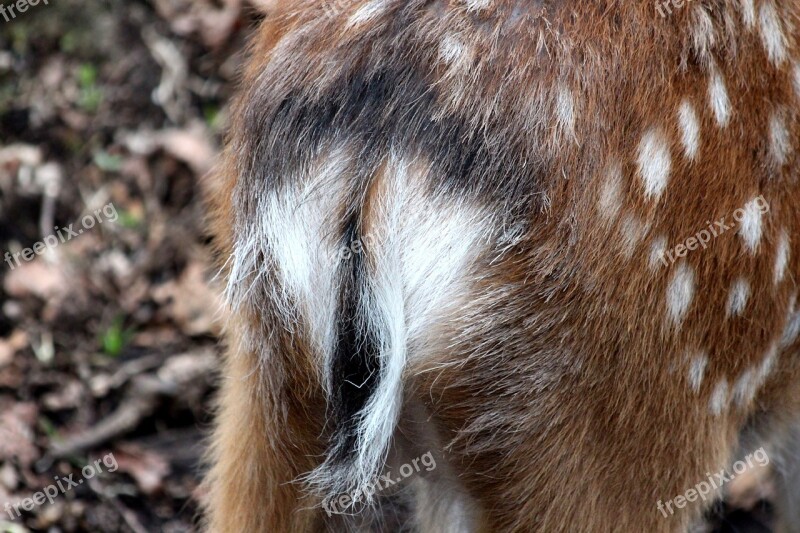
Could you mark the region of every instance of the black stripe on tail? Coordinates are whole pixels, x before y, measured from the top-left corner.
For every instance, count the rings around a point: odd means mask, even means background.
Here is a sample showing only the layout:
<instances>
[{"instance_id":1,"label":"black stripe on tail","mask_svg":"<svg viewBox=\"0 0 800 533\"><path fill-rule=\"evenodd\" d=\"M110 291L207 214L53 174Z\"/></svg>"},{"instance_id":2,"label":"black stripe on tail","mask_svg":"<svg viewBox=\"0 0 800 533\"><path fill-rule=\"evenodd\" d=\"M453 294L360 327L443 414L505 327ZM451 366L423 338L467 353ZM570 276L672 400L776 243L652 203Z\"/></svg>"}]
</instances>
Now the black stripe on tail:
<instances>
[{"instance_id":1,"label":"black stripe on tail","mask_svg":"<svg viewBox=\"0 0 800 533\"><path fill-rule=\"evenodd\" d=\"M331 413L334 424L333 441L329 457L334 463L347 463L352 458L357 446L359 414L363 411L379 383L381 365L377 339L366 318L367 308L363 300L366 294L367 272L363 253L351 253L350 258L341 262L342 281L337 312L337 332L331 368L332 397L330 403ZM354 215L347 224L343 235L344 245L349 247L360 239L360 227L358 216Z\"/></svg>"}]
</instances>

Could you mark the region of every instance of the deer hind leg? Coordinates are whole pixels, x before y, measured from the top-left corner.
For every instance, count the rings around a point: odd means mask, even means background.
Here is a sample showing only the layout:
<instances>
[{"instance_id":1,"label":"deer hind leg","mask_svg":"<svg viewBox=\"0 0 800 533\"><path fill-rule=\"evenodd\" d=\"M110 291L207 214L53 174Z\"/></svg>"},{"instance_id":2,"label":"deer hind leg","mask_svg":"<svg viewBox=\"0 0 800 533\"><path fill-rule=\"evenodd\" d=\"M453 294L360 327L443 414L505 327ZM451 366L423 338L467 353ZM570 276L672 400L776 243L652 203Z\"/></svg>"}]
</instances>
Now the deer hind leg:
<instances>
[{"instance_id":1,"label":"deer hind leg","mask_svg":"<svg viewBox=\"0 0 800 533\"><path fill-rule=\"evenodd\" d=\"M548 271L548 277L530 282L524 269L515 270L497 261L469 291L473 292L449 323L436 325L440 351L412 360L413 388L408 394L423 404L446 452L445 459L465 493L470 495L476 507L476 531L634 531L685 532L721 494L720 486L711 486L702 496L694 491L690 500L673 501L728 465L736 446L740 421L732 416L711 414L709 406L717 380L709 378L694 392L688 371L675 371L684 356L669 344L644 336L632 337L624 331L635 331L637 316L610 315L592 324L576 316L592 305L573 292L555 289L555 284L565 285ZM523 249L514 259L522 263L528 252ZM531 251L530 264L538 264L536 252Z\"/></svg>"},{"instance_id":2,"label":"deer hind leg","mask_svg":"<svg viewBox=\"0 0 800 533\"><path fill-rule=\"evenodd\" d=\"M709 472L717 472L727 461L731 450L723 435L732 433L701 421L690 409L668 413L663 405L646 405L638 393L640 412L616 413L590 407L592 395L572 384L523 406L523 401L500 405L495 399L531 383L528 379L506 380L506 386L496 387L487 381L482 383L474 369L465 368L461 376L436 373L440 385L434 385L429 398L438 399L430 407L439 414L432 419L451 439L446 447L448 464L476 505L476 531L552 532L583 531L629 531L682 532L699 520L704 512L722 493L711 486L701 499L695 492L694 502L675 505L672 499L706 480ZM583 406L572 394L588 400Z\"/></svg>"},{"instance_id":3,"label":"deer hind leg","mask_svg":"<svg viewBox=\"0 0 800 533\"><path fill-rule=\"evenodd\" d=\"M297 368L293 369L294 375L285 371L274 361L265 366L254 352L234 342L225 363L216 424L211 450L212 468L206 481L210 491L207 497L207 530L222 533L289 531L298 532L319 530L322 519L319 502L307 495L297 481L300 476L314 467L313 461L322 451L319 441L321 422L315 414L325 412L315 388L301 385L298 380L308 380Z\"/></svg>"},{"instance_id":4,"label":"deer hind leg","mask_svg":"<svg viewBox=\"0 0 800 533\"><path fill-rule=\"evenodd\" d=\"M739 460L747 454L755 459L756 467L749 480L736 490L734 496L744 496L744 502L730 502L734 504L745 503L744 507L755 504L760 500L770 500L774 505L773 530L779 533L791 533L800 532L800 415L800 395L797 388L797 376L800 371L797 355L800 350L800 313L791 299L781 336L781 351L777 357L785 366L773 375L759 393L755 402L758 407L741 434L738 456Z\"/></svg>"},{"instance_id":5,"label":"deer hind leg","mask_svg":"<svg viewBox=\"0 0 800 533\"><path fill-rule=\"evenodd\" d=\"M211 491L205 503L208 510L206 530L214 533L267 532L388 532L447 531L420 527L413 483L402 484L374 495L374 500L366 506L354 492L320 494L307 484L308 474L319 467L330 443L330 436L325 426L326 401L323 388L311 366L304 368L305 354L295 348L303 340L292 336L275 355L264 362L264 356L235 343L229 352L224 368L217 420L210 457L213 467L206 481ZM407 448L394 446L389 459L390 469L383 472L396 477L398 465L412 462Z\"/></svg>"},{"instance_id":6,"label":"deer hind leg","mask_svg":"<svg viewBox=\"0 0 800 533\"><path fill-rule=\"evenodd\" d=\"M787 435L776 458L775 475L777 497L776 506L777 521L775 530L779 533L800 533L800 421L796 421L788 431Z\"/></svg>"},{"instance_id":7,"label":"deer hind leg","mask_svg":"<svg viewBox=\"0 0 800 533\"><path fill-rule=\"evenodd\" d=\"M796 415L800 410L795 405L798 400L797 395L792 386L784 387L778 386L761 399L769 409L756 417L750 425L743 433L740 458L746 454L755 458L756 465L741 488L735 492L735 496L745 501L730 502L746 508L764 500L772 501L774 505L774 531L781 533L793 533L800 532L800 418Z\"/></svg>"}]
</instances>

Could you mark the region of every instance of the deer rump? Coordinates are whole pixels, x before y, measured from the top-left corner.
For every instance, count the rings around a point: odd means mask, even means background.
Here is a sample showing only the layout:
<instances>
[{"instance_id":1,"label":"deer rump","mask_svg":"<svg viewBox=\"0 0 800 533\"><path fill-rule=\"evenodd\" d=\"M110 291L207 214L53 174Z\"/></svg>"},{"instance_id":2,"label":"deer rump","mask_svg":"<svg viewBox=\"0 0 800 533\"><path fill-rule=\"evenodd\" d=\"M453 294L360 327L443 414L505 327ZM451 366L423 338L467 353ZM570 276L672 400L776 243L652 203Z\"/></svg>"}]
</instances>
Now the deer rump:
<instances>
[{"instance_id":1,"label":"deer rump","mask_svg":"<svg viewBox=\"0 0 800 533\"><path fill-rule=\"evenodd\" d=\"M310 338L328 403L327 424L332 433L324 463L304 479L325 494L332 495L361 490L375 480L383 467L403 404L404 378L433 353L447 349L441 329L463 309L482 270L478 263L496 260L523 238L530 210L540 212L546 201L541 191L542 162L524 164L530 153L504 151L501 145L487 146L483 136L488 126L460 116L440 117L440 95L432 86L425 65L437 59L425 50L414 60L398 48L369 65L331 77L328 71L315 77L314 67L284 71L279 79L264 72L245 96L249 108L241 135L234 135L235 151L254 155L241 163L234 199L239 214L227 294L234 307L244 305L258 292L275 301L282 315ZM385 30L389 35L402 27L402 16ZM343 45L338 53L357 54L363 52ZM282 68L279 56L267 68Z\"/></svg>"},{"instance_id":2,"label":"deer rump","mask_svg":"<svg viewBox=\"0 0 800 533\"><path fill-rule=\"evenodd\" d=\"M248 228L236 245L228 291L231 301L242 303L255 286L270 278L277 280L269 290L287 320L309 335L328 402L328 424L331 430L330 445L324 463L305 480L329 496L363 490L377 479L384 464L403 403L404 378L412 361L440 348L436 325L446 323L465 303L476 277L472 273L496 232L491 215L460 200L427 191L429 168L394 153L385 157L366 186L357 183L354 159L345 149L319 157L313 171L269 193L259 217L263 224Z\"/></svg>"}]
</instances>

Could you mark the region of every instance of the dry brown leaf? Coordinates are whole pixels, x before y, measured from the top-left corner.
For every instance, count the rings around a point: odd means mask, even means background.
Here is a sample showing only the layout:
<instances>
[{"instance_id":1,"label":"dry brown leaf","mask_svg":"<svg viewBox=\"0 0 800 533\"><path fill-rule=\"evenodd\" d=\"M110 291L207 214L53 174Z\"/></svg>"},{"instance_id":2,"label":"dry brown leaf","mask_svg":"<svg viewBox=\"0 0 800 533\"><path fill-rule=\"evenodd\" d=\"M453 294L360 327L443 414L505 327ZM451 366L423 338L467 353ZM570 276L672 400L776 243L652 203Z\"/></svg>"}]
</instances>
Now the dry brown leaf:
<instances>
[{"instance_id":1,"label":"dry brown leaf","mask_svg":"<svg viewBox=\"0 0 800 533\"><path fill-rule=\"evenodd\" d=\"M173 129L163 131L159 136L159 144L165 151L179 160L184 162L198 175L203 175L210 170L217 152L212 143L207 130L204 125L196 122L187 129Z\"/></svg>"},{"instance_id":2,"label":"dry brown leaf","mask_svg":"<svg viewBox=\"0 0 800 533\"><path fill-rule=\"evenodd\" d=\"M172 382L179 383L187 380L187 376L206 376L211 368L215 368L218 363L218 356L211 350L206 349L198 351L182 354L170 357L159 370L157 374L160 379L166 382Z\"/></svg>"},{"instance_id":3,"label":"dry brown leaf","mask_svg":"<svg viewBox=\"0 0 800 533\"><path fill-rule=\"evenodd\" d=\"M174 128L157 131L145 129L127 133L123 137L122 144L133 154L137 156L150 156L158 150L162 150L180 161L184 162L198 175L203 175L212 167L217 151L212 142L212 137L206 125L199 121L194 121L188 127L181 129ZM125 168L125 172L130 175L137 175L149 172L146 160L134 158L129 159Z\"/></svg>"},{"instance_id":4,"label":"dry brown leaf","mask_svg":"<svg viewBox=\"0 0 800 533\"><path fill-rule=\"evenodd\" d=\"M156 9L160 16L168 20L173 31L179 35L199 34L204 44L210 47L217 47L229 38L241 13L242 0L223 0L224 5L221 9L208 0L155 0Z\"/></svg>"},{"instance_id":5,"label":"dry brown leaf","mask_svg":"<svg viewBox=\"0 0 800 533\"><path fill-rule=\"evenodd\" d=\"M170 472L170 467L167 460L155 452L143 449L133 444L121 445L114 455L119 467L119 471L127 473L133 478L143 493L150 495L162 489L164 479Z\"/></svg>"},{"instance_id":6,"label":"dry brown leaf","mask_svg":"<svg viewBox=\"0 0 800 533\"><path fill-rule=\"evenodd\" d=\"M162 326L155 326L136 333L133 339L132 344L139 347L146 348L159 348L165 346L173 345L179 343L183 338L181 334L171 325L166 325Z\"/></svg>"},{"instance_id":7,"label":"dry brown leaf","mask_svg":"<svg viewBox=\"0 0 800 533\"><path fill-rule=\"evenodd\" d=\"M35 434L33 430L38 414L37 404L30 403L17 403L7 404L0 411L0 460L7 460L16 459L23 467L28 467L39 458L40 454L34 443Z\"/></svg>"},{"instance_id":8,"label":"dry brown leaf","mask_svg":"<svg viewBox=\"0 0 800 533\"><path fill-rule=\"evenodd\" d=\"M49 299L64 295L67 291L68 281L62 269L57 265L40 260L35 260L31 262L21 264L8 272L4 281L4 288L10 296L21 299L32 296L36 296L42 299Z\"/></svg>"},{"instance_id":9,"label":"dry brown leaf","mask_svg":"<svg viewBox=\"0 0 800 533\"><path fill-rule=\"evenodd\" d=\"M71 380L66 386L54 392L46 394L42 398L42 404L48 409L54 411L75 408L85 399L84 389L80 382L76 380Z\"/></svg>"},{"instance_id":10,"label":"dry brown leaf","mask_svg":"<svg viewBox=\"0 0 800 533\"><path fill-rule=\"evenodd\" d=\"M29 344L27 333L21 330L16 330L6 339L0 339L0 368L12 362L15 354Z\"/></svg>"},{"instance_id":11,"label":"dry brown leaf","mask_svg":"<svg viewBox=\"0 0 800 533\"><path fill-rule=\"evenodd\" d=\"M46 505L38 509L36 517L36 527L40 530L48 530L59 522L64 514L66 506L62 500L58 500L51 504Z\"/></svg>"},{"instance_id":12,"label":"dry brown leaf","mask_svg":"<svg viewBox=\"0 0 800 533\"><path fill-rule=\"evenodd\" d=\"M4 491L13 491L17 489L20 481L19 475L13 465L9 462L5 462L0 469L0 492Z\"/></svg>"},{"instance_id":13,"label":"dry brown leaf","mask_svg":"<svg viewBox=\"0 0 800 533\"><path fill-rule=\"evenodd\" d=\"M153 299L164 307L164 312L173 319L183 332L188 335L199 335L219 332L219 326L216 321L216 316L220 304L217 292L213 290L206 281L204 266L199 262L193 262L188 265L181 276L177 281L171 281L153 288Z\"/></svg>"}]
</instances>

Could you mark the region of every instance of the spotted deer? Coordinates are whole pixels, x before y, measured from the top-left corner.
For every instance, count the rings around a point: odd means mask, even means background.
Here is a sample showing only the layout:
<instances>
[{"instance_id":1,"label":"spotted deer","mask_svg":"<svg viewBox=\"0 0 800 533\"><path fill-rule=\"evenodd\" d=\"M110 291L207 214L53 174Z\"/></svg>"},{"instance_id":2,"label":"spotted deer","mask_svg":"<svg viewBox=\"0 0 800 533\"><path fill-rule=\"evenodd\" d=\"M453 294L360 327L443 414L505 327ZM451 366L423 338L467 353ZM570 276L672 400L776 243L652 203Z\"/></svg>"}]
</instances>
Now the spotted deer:
<instances>
[{"instance_id":1,"label":"spotted deer","mask_svg":"<svg viewBox=\"0 0 800 533\"><path fill-rule=\"evenodd\" d=\"M210 531L675 532L693 529L726 488L717 483L706 497L666 503L760 446L772 457L783 531L800 531L796 438L800 408L800 303L797 298L800 269L800 116L800 3L796 0L697 0L663 9L663 2L608 0L339 0L328 2L298 0L273 9L254 38L226 149L208 187L228 309L227 353L207 486L207 520ZM374 494L373 481L429 451L438 464ZM331 513L325 503L346 494L344 512Z\"/></svg>"}]
</instances>

